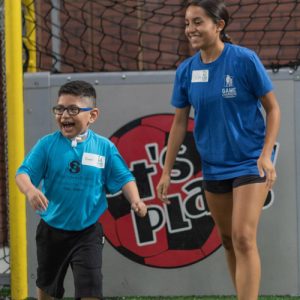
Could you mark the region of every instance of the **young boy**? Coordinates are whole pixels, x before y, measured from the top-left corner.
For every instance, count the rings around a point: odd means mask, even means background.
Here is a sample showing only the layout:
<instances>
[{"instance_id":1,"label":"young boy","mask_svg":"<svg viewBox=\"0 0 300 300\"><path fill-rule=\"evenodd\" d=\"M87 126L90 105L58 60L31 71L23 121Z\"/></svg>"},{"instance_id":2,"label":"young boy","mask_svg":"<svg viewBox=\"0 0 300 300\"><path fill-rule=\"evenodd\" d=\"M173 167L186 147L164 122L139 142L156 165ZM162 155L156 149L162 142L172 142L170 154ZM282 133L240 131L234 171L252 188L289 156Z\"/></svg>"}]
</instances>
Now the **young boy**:
<instances>
[{"instance_id":1,"label":"young boy","mask_svg":"<svg viewBox=\"0 0 300 300\"><path fill-rule=\"evenodd\" d=\"M90 124L94 123L100 113L96 106L96 92L92 85L83 81L73 81L65 84L59 89L57 105L53 107L53 112L60 130L41 138L26 157L23 163L17 171L16 182L21 192L25 194L32 208L40 215L41 219L36 232L37 256L38 265L36 282L38 299L62 298L64 293L63 283L69 264L72 269L75 286L75 298L93 298L102 299L102 275L101 270L102 260L103 234L101 225L98 221L99 217L107 209L106 188L111 194L121 190L130 203L133 210L141 217L146 216L147 208L140 198L134 178L113 143L89 129ZM42 192L37 188L42 181Z\"/></svg>"}]
</instances>

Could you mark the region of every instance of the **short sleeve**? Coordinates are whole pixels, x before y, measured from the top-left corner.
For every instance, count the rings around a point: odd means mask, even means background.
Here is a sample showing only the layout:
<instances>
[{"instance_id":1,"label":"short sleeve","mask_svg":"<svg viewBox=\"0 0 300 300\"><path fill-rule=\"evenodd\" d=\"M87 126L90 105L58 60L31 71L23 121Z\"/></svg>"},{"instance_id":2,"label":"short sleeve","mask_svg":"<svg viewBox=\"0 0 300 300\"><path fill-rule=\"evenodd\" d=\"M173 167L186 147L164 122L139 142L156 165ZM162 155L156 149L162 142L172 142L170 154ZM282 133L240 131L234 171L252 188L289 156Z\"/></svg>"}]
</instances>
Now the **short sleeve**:
<instances>
[{"instance_id":1,"label":"short sleeve","mask_svg":"<svg viewBox=\"0 0 300 300\"><path fill-rule=\"evenodd\" d=\"M121 156L115 145L112 144L110 148L110 154L109 159L107 163L107 172L106 181L105 183L108 190L111 194L113 194L121 190L124 185L129 182L135 180L134 176L132 174L128 168L125 161L124 160Z\"/></svg>"},{"instance_id":2,"label":"short sleeve","mask_svg":"<svg viewBox=\"0 0 300 300\"><path fill-rule=\"evenodd\" d=\"M258 57L255 52L251 52L250 58L248 61L247 71L248 81L250 86L253 94L258 98L259 98L265 95L272 90L273 90L273 85L271 80L267 72L262 63Z\"/></svg>"},{"instance_id":3,"label":"short sleeve","mask_svg":"<svg viewBox=\"0 0 300 300\"><path fill-rule=\"evenodd\" d=\"M40 183L43 178L44 178L46 167L47 155L45 147L43 140L39 140L37 143L26 156L23 162L16 172L16 175L21 174L27 174L30 178L31 182L37 187Z\"/></svg>"},{"instance_id":4,"label":"short sleeve","mask_svg":"<svg viewBox=\"0 0 300 300\"><path fill-rule=\"evenodd\" d=\"M186 63L182 63L178 68L176 72L175 79L173 87L173 91L171 100L171 104L177 108L182 108L190 105L190 103L188 97L188 87L187 89L188 80Z\"/></svg>"}]
</instances>

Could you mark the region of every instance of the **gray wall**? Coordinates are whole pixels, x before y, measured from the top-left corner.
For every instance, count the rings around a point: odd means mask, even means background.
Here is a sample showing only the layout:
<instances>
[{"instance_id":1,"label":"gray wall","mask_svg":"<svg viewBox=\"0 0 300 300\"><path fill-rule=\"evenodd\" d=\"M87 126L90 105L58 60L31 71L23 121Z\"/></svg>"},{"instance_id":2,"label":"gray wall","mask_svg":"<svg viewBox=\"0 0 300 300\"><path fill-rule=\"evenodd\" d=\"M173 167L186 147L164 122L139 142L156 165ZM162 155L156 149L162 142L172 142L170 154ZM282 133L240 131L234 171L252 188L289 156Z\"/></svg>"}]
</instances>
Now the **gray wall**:
<instances>
[{"instance_id":1,"label":"gray wall","mask_svg":"<svg viewBox=\"0 0 300 300\"><path fill-rule=\"evenodd\" d=\"M274 188L275 200L271 207L263 211L258 236L262 262L262 275L261 294L268 295L300 295L299 268L300 263L299 256L300 245L298 232L300 228L299 208L300 194L299 180L300 170L300 122L298 117L300 113L300 72L292 74L287 70L280 70L277 74L270 73L282 111L282 125L278 140L280 144L279 156L277 162L278 180ZM97 91L101 112L100 118L92 128L97 132L108 137L125 124L137 118L147 115L158 113L172 113L173 109L169 103L174 76L174 72L95 73L88 74L52 75L46 73L26 74L24 95L25 101L25 134L27 151L32 147L38 138L56 129L51 110L55 102L59 86L69 80L83 79L95 84ZM205 259L192 265L180 268L166 269L153 268L138 264L128 259L115 250L110 244L106 243L103 256L104 290L105 296L150 295L226 295L234 294L225 263L224 252L222 247ZM35 296L36 261L35 256L35 230L38 219L28 206L28 252L29 296ZM73 296L73 287L69 273L65 284L66 296Z\"/></svg>"}]
</instances>

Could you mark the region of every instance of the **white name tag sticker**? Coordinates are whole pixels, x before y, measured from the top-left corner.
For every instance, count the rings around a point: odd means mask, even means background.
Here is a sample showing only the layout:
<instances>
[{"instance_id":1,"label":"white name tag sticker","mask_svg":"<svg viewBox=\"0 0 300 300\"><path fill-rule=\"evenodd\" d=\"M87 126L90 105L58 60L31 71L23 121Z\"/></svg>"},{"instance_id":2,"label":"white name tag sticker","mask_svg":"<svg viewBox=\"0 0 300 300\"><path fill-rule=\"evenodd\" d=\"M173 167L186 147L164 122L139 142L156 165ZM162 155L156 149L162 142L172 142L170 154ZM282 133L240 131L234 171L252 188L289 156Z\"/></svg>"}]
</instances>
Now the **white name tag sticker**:
<instances>
[{"instance_id":1,"label":"white name tag sticker","mask_svg":"<svg viewBox=\"0 0 300 300\"><path fill-rule=\"evenodd\" d=\"M194 70L192 73L192 78L191 82L208 82L209 80L209 70Z\"/></svg>"},{"instance_id":2,"label":"white name tag sticker","mask_svg":"<svg viewBox=\"0 0 300 300\"><path fill-rule=\"evenodd\" d=\"M89 153L84 153L82 159L82 165L86 165L91 166L98 168L104 168L105 166L105 158L106 157L95 154Z\"/></svg>"}]
</instances>

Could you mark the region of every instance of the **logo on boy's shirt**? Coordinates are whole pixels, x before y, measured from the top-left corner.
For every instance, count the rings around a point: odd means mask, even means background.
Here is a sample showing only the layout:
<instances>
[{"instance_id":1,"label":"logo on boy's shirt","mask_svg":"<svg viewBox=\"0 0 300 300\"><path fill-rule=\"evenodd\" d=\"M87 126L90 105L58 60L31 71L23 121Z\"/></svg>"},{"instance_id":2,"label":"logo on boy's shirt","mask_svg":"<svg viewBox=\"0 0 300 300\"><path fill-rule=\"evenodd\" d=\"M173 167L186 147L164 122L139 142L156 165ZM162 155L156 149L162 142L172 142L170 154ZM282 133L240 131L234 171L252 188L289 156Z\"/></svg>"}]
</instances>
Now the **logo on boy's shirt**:
<instances>
[{"instance_id":1,"label":"logo on boy's shirt","mask_svg":"<svg viewBox=\"0 0 300 300\"><path fill-rule=\"evenodd\" d=\"M80 171L80 162L76 161L71 161L69 164L69 171L72 173L79 173Z\"/></svg>"},{"instance_id":2,"label":"logo on boy's shirt","mask_svg":"<svg viewBox=\"0 0 300 300\"><path fill-rule=\"evenodd\" d=\"M237 96L236 86L235 88L234 85L233 76L227 75L225 75L224 80L224 87L222 89L222 96L225 98L233 98Z\"/></svg>"}]
</instances>

